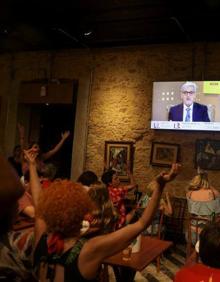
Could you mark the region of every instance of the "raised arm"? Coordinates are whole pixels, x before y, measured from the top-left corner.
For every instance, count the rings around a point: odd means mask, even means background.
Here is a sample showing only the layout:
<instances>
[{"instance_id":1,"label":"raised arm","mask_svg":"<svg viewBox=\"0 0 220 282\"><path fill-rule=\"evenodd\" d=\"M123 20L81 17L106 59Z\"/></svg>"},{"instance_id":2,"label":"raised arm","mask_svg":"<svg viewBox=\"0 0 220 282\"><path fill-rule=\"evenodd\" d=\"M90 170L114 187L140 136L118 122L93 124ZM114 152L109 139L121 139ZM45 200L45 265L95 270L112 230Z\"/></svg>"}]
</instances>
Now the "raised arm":
<instances>
[{"instance_id":1,"label":"raised arm","mask_svg":"<svg viewBox=\"0 0 220 282\"><path fill-rule=\"evenodd\" d=\"M43 161L44 160L46 160L50 158L56 153L60 150L63 145L65 141L68 137L70 135L70 131L65 131L65 132L61 134L61 140L59 142L54 148L47 152L42 154Z\"/></svg>"},{"instance_id":2,"label":"raised arm","mask_svg":"<svg viewBox=\"0 0 220 282\"><path fill-rule=\"evenodd\" d=\"M149 226L156 211L158 206L163 189L166 183L174 179L178 173L180 166L177 164L173 164L171 170L167 173L164 172L157 177L152 183L155 188L151 199L149 203L145 209L140 219L136 222L118 230L118 231L105 235L96 237L88 241L84 246L80 254L79 259L79 267L80 271L84 277L88 279L93 278L99 267L101 263L105 258L114 254L122 250L132 242L132 240L148 226Z\"/></svg>"},{"instance_id":3,"label":"raised arm","mask_svg":"<svg viewBox=\"0 0 220 282\"><path fill-rule=\"evenodd\" d=\"M129 190L127 191L135 189L137 186L136 182L135 182L133 174L130 169L130 165L128 163L127 166L127 174L130 180L130 184L123 186L123 188Z\"/></svg>"},{"instance_id":4,"label":"raised arm","mask_svg":"<svg viewBox=\"0 0 220 282\"><path fill-rule=\"evenodd\" d=\"M24 150L25 159L27 160L29 166L30 176L30 184L31 192L33 200L34 206L36 208L38 204L38 201L41 190L41 186L37 171L37 166L36 161L37 153L32 149L28 149L30 150ZM36 216L35 219L35 246L36 246L41 236L46 230L46 225L44 221Z\"/></svg>"}]
</instances>

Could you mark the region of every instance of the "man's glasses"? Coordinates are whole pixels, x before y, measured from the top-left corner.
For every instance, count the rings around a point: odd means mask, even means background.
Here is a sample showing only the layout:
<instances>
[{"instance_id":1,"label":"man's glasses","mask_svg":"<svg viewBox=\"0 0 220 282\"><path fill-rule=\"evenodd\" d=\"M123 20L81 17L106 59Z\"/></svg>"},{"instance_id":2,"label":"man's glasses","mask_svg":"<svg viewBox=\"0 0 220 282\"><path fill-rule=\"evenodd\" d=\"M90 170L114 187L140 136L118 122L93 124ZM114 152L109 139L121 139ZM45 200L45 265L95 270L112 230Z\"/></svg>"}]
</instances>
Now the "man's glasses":
<instances>
[{"instance_id":1,"label":"man's glasses","mask_svg":"<svg viewBox=\"0 0 220 282\"><path fill-rule=\"evenodd\" d=\"M192 95L196 93L193 91L183 91L182 93L185 95Z\"/></svg>"}]
</instances>

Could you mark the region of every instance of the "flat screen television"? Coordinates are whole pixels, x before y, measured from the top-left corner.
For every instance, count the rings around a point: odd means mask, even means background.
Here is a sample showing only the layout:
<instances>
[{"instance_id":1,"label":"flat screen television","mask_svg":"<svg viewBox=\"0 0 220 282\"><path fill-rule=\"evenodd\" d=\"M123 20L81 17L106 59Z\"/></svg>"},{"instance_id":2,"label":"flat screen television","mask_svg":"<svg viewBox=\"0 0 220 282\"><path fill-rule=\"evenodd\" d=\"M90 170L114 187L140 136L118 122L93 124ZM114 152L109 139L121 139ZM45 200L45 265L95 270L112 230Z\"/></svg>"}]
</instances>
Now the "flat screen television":
<instances>
[{"instance_id":1,"label":"flat screen television","mask_svg":"<svg viewBox=\"0 0 220 282\"><path fill-rule=\"evenodd\" d=\"M220 131L220 81L180 81L176 82L154 82L153 85L152 110L151 127L153 129L186 130L216 131ZM188 121L186 117L187 106L183 104L184 99L192 100L192 96L194 101L191 106L192 114Z\"/></svg>"}]
</instances>

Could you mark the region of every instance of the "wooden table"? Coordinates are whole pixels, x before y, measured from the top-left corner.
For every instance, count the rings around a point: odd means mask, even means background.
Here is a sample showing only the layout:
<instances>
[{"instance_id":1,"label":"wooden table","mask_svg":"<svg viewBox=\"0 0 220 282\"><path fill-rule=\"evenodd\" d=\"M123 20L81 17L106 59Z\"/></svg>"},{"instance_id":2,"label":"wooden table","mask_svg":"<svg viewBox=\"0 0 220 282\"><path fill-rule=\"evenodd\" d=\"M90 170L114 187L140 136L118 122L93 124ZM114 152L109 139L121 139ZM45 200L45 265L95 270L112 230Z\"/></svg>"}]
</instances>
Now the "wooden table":
<instances>
[{"instance_id":1,"label":"wooden table","mask_svg":"<svg viewBox=\"0 0 220 282\"><path fill-rule=\"evenodd\" d=\"M122 252L120 252L112 256L107 258L104 260L104 264L107 264L113 266L123 266L131 268L137 271L141 271L160 255L166 250L173 244L171 241L167 241L161 240L148 236L142 236L141 241L141 247L139 252L131 254L131 259L127 261L122 260Z\"/></svg>"}]
</instances>

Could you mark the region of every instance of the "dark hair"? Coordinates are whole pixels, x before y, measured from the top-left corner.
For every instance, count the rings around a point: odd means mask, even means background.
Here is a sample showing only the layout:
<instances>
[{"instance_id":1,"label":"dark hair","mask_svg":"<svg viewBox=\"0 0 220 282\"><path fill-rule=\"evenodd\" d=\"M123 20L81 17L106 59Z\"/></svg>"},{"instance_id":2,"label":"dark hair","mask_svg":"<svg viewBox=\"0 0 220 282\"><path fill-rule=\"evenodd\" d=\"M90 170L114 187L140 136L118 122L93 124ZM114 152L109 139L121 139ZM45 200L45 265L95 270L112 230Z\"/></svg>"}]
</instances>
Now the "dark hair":
<instances>
[{"instance_id":1,"label":"dark hair","mask_svg":"<svg viewBox=\"0 0 220 282\"><path fill-rule=\"evenodd\" d=\"M103 173L103 174L101 178L102 182L107 185L112 182L112 178L113 176L116 172L117 171L111 169Z\"/></svg>"},{"instance_id":2,"label":"dark hair","mask_svg":"<svg viewBox=\"0 0 220 282\"><path fill-rule=\"evenodd\" d=\"M81 183L82 185L91 186L89 185L94 184L98 182L98 178L96 174L92 171L88 170L88 171L83 172L79 177L77 180L77 182Z\"/></svg>"},{"instance_id":3,"label":"dark hair","mask_svg":"<svg viewBox=\"0 0 220 282\"><path fill-rule=\"evenodd\" d=\"M220 222L217 222L206 225L200 234L200 240L199 253L201 260L205 265L216 268L220 268Z\"/></svg>"}]
</instances>

